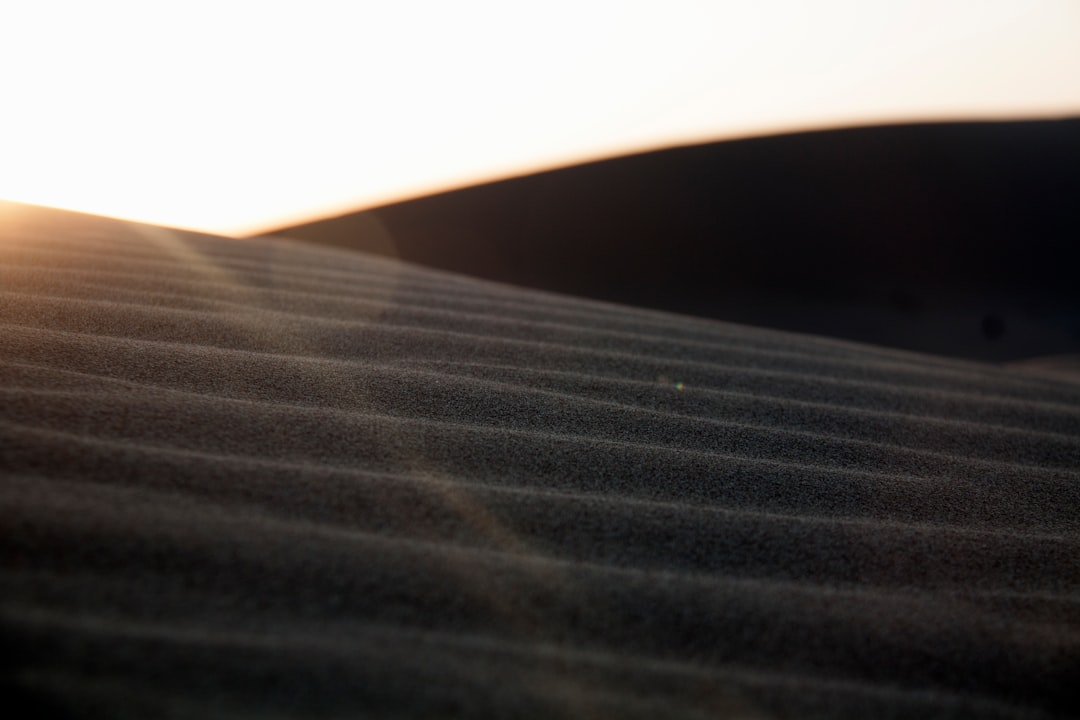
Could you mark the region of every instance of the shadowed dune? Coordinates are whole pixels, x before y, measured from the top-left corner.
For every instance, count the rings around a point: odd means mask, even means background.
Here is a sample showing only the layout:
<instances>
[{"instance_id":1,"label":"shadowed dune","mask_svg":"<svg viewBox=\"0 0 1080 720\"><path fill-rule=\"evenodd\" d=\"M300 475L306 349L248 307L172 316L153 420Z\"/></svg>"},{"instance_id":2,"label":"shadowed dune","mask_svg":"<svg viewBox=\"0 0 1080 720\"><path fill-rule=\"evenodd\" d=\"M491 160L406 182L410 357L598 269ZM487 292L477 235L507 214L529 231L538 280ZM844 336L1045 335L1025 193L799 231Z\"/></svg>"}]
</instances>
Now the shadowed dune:
<instances>
[{"instance_id":1,"label":"shadowed dune","mask_svg":"<svg viewBox=\"0 0 1080 720\"><path fill-rule=\"evenodd\" d=\"M2 205L0 213L0 630L5 693L44 714L83 717L868 717L1048 717L1076 715L1075 679L1080 671L1080 385L1070 375L971 362L641 309L502 285L382 258L273 239L239 241L29 207Z\"/></svg>"},{"instance_id":2,"label":"shadowed dune","mask_svg":"<svg viewBox=\"0 0 1080 720\"><path fill-rule=\"evenodd\" d=\"M741 140L636 155L463 189L279 230L275 234L388 255L423 264L515 284L733 321L833 336L971 359L1004 360L1080 351L1080 242L1080 119L1056 121L946 124L856 128Z\"/></svg>"}]
</instances>

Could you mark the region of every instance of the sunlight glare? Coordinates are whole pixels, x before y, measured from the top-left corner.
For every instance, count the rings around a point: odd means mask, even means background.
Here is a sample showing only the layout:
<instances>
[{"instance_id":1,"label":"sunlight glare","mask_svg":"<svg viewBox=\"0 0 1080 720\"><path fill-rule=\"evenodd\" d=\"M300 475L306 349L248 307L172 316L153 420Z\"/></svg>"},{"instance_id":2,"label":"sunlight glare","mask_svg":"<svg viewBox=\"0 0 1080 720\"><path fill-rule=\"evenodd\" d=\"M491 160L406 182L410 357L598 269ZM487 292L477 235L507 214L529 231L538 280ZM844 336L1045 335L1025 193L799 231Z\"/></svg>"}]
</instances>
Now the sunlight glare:
<instances>
[{"instance_id":1,"label":"sunlight glare","mask_svg":"<svg viewBox=\"0 0 1080 720\"><path fill-rule=\"evenodd\" d=\"M1080 113L1080 4L1071 0L872 3L850 1L737 3L555 2L524 8L497 2L272 3L200 2L166 5L115 1L98 3L53 2L19 3L0 11L0 63L6 70L0 131L0 197L186 228L241 234L456 186L640 150L710 140L842 124L936 119L1058 116Z\"/></svg>"}]
</instances>

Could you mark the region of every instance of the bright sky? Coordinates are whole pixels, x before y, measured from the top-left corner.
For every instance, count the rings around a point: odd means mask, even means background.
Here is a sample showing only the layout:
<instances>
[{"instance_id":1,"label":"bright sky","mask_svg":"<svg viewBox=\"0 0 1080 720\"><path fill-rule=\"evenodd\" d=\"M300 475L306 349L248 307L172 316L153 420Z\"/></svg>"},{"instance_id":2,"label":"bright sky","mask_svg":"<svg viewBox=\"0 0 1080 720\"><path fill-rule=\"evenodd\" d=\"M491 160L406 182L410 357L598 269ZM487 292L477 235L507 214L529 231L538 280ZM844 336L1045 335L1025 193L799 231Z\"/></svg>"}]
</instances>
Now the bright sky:
<instances>
[{"instance_id":1,"label":"bright sky","mask_svg":"<svg viewBox=\"0 0 1080 720\"><path fill-rule=\"evenodd\" d=\"M738 2L548 0L533 2L442 0L200 2L27 2L0 5L0 198L230 234L242 234L472 183L645 149L788 130L892 121L1080 115L1080 0L749 0Z\"/></svg>"}]
</instances>

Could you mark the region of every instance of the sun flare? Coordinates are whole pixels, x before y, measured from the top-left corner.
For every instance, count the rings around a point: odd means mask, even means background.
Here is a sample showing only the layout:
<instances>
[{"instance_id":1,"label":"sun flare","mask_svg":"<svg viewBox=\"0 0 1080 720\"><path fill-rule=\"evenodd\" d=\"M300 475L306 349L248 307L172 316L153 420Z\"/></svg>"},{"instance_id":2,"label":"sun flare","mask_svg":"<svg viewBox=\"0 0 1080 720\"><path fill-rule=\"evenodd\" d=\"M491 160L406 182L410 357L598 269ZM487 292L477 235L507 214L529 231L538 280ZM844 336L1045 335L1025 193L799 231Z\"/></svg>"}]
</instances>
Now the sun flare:
<instances>
[{"instance_id":1,"label":"sun flare","mask_svg":"<svg viewBox=\"0 0 1080 720\"><path fill-rule=\"evenodd\" d=\"M924 119L1063 115L1080 112L1080 5L1070 0L883 4L835 0L819 3L553 3L525 11L499 3L189 3L166 6L133 2L20 4L0 11L0 63L7 69L0 132L0 197L182 227L238 234L474 182L639 150L707 140L832 125Z\"/></svg>"}]
</instances>

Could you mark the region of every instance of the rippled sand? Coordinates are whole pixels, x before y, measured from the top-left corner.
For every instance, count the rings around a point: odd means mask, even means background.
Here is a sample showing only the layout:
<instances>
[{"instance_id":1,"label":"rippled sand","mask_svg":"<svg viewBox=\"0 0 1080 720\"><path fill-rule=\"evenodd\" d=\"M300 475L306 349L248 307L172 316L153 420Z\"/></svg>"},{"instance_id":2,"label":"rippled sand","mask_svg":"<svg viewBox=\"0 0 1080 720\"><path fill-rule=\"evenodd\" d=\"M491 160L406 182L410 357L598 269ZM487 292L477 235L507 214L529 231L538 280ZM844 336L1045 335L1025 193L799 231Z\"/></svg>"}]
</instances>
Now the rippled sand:
<instances>
[{"instance_id":1,"label":"rippled sand","mask_svg":"<svg viewBox=\"0 0 1080 720\"><path fill-rule=\"evenodd\" d=\"M6 692L41 709L79 717L489 716L594 717L1039 717L1075 713L1080 661L1080 383L1073 376L972 363L523 290L372 257L277 240L239 241L51 211L23 209L0 222L0 626Z\"/></svg>"}]
</instances>

